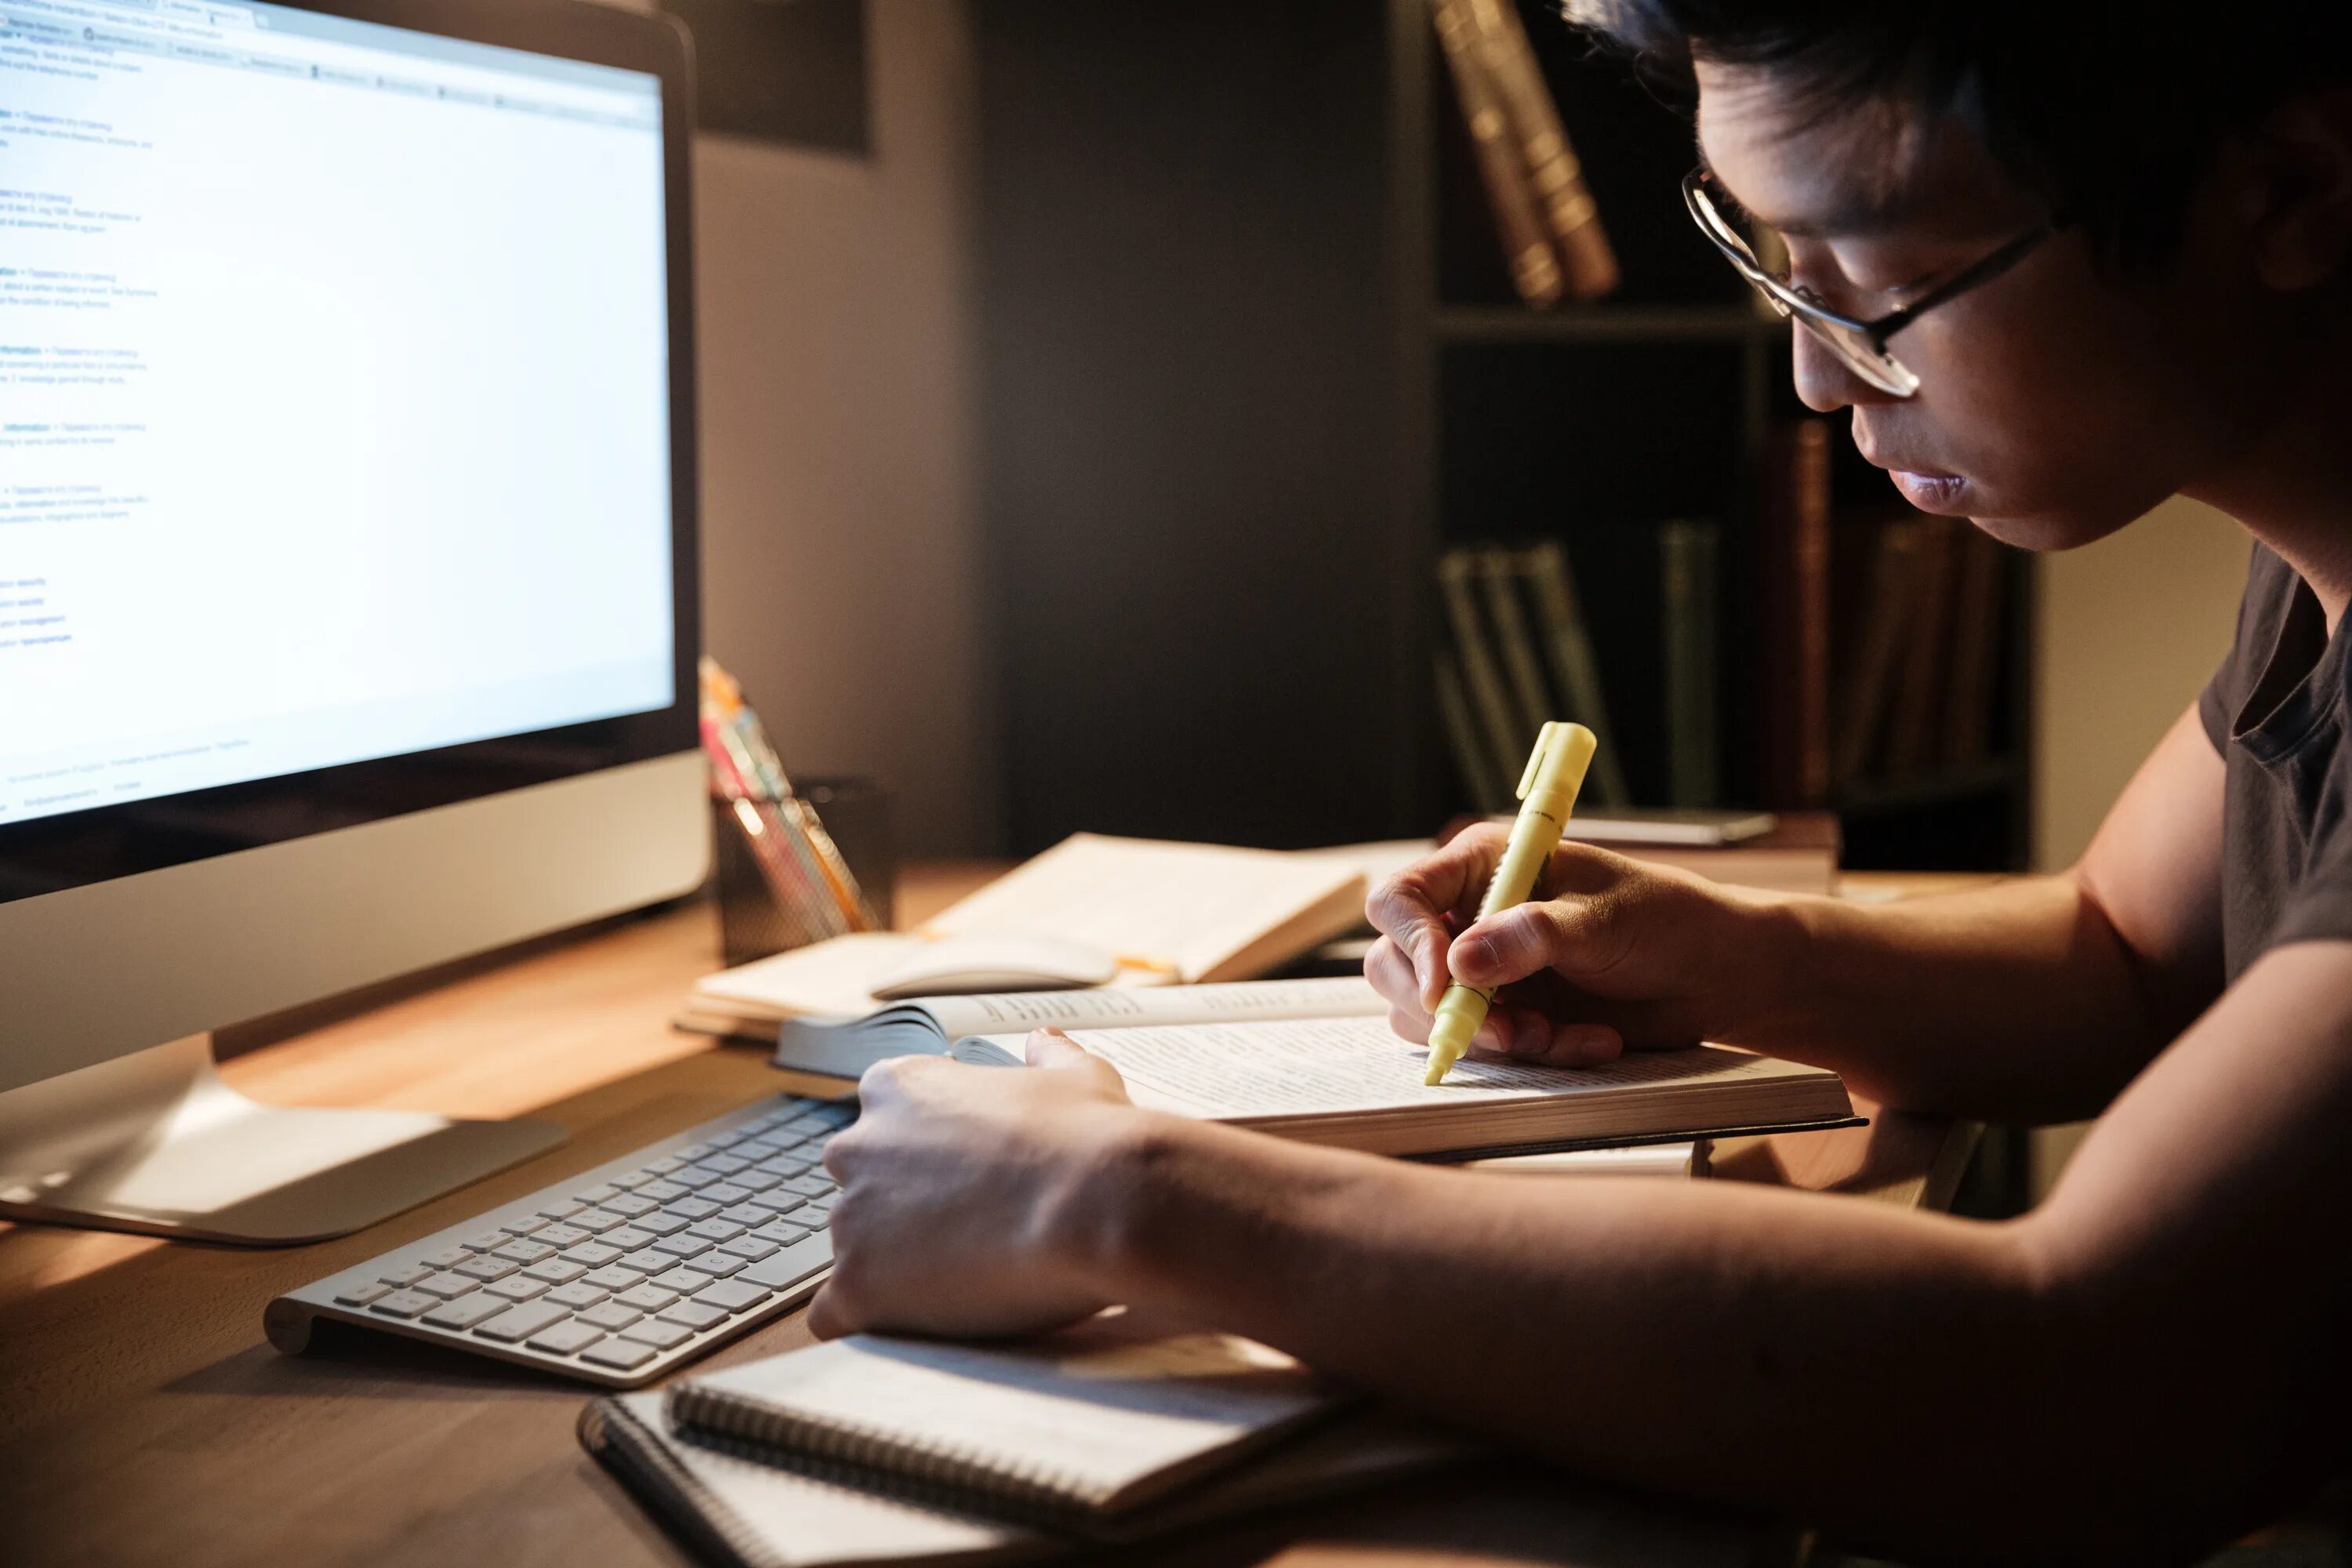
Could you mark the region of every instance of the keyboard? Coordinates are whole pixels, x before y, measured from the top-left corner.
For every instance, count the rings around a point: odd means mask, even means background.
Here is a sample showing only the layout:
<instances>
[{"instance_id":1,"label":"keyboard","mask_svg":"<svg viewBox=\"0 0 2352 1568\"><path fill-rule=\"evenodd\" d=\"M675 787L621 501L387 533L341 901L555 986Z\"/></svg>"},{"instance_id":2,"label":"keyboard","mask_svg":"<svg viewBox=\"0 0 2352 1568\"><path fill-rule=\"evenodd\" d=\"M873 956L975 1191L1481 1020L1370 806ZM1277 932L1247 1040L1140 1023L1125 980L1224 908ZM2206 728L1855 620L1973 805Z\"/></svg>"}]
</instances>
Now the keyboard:
<instances>
[{"instance_id":1,"label":"keyboard","mask_svg":"<svg viewBox=\"0 0 2352 1568\"><path fill-rule=\"evenodd\" d=\"M832 1258L830 1212L838 1190L821 1164L825 1142L856 1116L856 1104L784 1096L768 1099L282 1295L268 1305L264 1324L272 1344L291 1354L305 1349L320 1318L385 1331L604 1385L629 1388L654 1379L807 1300L828 1274Z\"/></svg>"}]
</instances>

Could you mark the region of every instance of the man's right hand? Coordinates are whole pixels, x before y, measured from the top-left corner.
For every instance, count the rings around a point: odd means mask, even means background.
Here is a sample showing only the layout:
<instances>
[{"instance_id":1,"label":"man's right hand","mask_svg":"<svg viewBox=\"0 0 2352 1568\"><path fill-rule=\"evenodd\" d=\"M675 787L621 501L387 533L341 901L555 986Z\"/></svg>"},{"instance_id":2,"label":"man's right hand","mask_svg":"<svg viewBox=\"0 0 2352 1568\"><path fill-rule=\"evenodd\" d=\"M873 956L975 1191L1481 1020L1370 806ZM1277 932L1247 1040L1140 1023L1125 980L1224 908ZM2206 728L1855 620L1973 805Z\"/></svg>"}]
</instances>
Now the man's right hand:
<instances>
[{"instance_id":1,"label":"man's right hand","mask_svg":"<svg viewBox=\"0 0 2352 1568\"><path fill-rule=\"evenodd\" d=\"M1478 921L1475 910L1507 841L1506 828L1484 825L1463 832L1427 858L1379 884L1368 901L1368 916L1382 935L1366 957L1366 976L1391 1005L1391 1025L1403 1037L1425 1042L1435 1005L1451 980L1502 990L1473 1043L1472 1053L1574 1065L1610 1060L1625 1048L1663 1048L1737 1037L1758 1024L1775 964L1770 952L1793 924L1778 917L1784 902L1571 842L1555 847L1528 903Z\"/></svg>"}]
</instances>

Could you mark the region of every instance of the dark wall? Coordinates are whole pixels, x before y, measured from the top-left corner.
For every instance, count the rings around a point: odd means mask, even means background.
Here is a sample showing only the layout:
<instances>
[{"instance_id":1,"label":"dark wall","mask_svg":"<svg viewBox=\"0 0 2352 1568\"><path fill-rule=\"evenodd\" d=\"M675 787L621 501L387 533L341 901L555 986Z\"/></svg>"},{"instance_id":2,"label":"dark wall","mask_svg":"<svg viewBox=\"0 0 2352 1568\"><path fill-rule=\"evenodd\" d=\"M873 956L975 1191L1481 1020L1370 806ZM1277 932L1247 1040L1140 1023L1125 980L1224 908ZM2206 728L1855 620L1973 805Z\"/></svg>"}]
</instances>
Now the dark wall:
<instances>
[{"instance_id":1,"label":"dark wall","mask_svg":"<svg viewBox=\"0 0 2352 1568\"><path fill-rule=\"evenodd\" d=\"M974 9L980 52L983 507L992 575L985 627L1005 702L1010 847L1026 853L1077 828L1288 846L1422 829L1423 645L1406 622L1421 611L1420 483L1402 421L1411 395L1397 262L1386 7L1373 0L1196 0L1092 5L1056 0L985 0Z\"/></svg>"}]
</instances>

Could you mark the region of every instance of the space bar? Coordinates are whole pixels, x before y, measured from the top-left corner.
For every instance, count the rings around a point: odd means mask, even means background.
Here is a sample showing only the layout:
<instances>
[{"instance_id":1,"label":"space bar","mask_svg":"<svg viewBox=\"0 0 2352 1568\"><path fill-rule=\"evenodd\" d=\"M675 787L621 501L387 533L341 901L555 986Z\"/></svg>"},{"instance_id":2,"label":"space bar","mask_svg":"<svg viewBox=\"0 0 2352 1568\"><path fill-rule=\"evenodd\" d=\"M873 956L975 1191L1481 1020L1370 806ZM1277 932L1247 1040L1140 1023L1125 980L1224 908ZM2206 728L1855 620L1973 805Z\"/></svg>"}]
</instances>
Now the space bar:
<instances>
[{"instance_id":1,"label":"space bar","mask_svg":"<svg viewBox=\"0 0 2352 1568\"><path fill-rule=\"evenodd\" d=\"M776 1289L787 1289L830 1265L833 1256L832 1238L829 1231L815 1233L741 1270L737 1278Z\"/></svg>"}]
</instances>

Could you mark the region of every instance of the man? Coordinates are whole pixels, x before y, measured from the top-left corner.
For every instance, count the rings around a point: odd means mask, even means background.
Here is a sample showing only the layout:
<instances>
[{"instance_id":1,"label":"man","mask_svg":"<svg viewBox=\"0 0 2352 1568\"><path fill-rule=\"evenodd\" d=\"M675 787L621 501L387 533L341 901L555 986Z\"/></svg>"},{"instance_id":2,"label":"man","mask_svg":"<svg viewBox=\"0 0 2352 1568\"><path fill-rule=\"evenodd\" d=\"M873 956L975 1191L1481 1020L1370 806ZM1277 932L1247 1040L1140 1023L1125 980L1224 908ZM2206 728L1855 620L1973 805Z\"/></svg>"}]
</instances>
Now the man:
<instances>
[{"instance_id":1,"label":"man","mask_svg":"<svg viewBox=\"0 0 2352 1568\"><path fill-rule=\"evenodd\" d=\"M1685 192L1706 234L1797 317L1797 387L1815 409L1852 408L1855 441L1917 503L2035 550L2085 543L2184 491L2235 516L2256 542L2236 650L2144 765L2073 871L1880 908L1748 895L1583 847L1561 847L1528 907L1470 923L1500 837L1471 833L1376 891L1370 975L1416 1039L1448 975L1507 986L1481 1046L1553 1062L1715 1038L1822 1064L1884 1105L2017 1121L2105 1115L2047 1203L2020 1220L1989 1225L1729 1184L1524 1183L1322 1151L1136 1110L1111 1068L1049 1033L1018 1078L918 1059L868 1076L863 1121L835 1142L837 1271L812 1312L822 1333L868 1327L985 1335L1045 1327L1120 1300L1182 1312L1281 1346L1333 1374L1613 1478L1784 1510L1906 1555L2161 1559L2189 1555L2294 1501L2339 1466L2352 1256L2352 774L2340 618L2352 591L2352 107L2346 8L2242 0L2228 8L1811 0L1615 0L1597 21L1696 88L1702 166ZM1752 263L1750 221L1786 237L1785 279Z\"/></svg>"}]
</instances>

